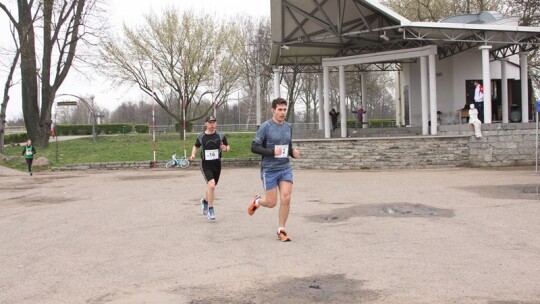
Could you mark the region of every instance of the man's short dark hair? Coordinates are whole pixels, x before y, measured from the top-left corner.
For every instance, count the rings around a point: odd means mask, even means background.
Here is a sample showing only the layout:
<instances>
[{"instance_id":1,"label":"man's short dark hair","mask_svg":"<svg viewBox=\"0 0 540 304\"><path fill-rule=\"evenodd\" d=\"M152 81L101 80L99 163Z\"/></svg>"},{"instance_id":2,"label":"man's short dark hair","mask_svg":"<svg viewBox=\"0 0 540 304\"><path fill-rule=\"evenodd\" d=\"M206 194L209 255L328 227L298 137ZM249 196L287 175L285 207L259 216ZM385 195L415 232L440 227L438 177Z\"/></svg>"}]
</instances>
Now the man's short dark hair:
<instances>
[{"instance_id":1,"label":"man's short dark hair","mask_svg":"<svg viewBox=\"0 0 540 304\"><path fill-rule=\"evenodd\" d=\"M287 105L287 101L284 99L280 97L277 98L272 101L272 108L274 109L276 108L278 104L282 104Z\"/></svg>"}]
</instances>

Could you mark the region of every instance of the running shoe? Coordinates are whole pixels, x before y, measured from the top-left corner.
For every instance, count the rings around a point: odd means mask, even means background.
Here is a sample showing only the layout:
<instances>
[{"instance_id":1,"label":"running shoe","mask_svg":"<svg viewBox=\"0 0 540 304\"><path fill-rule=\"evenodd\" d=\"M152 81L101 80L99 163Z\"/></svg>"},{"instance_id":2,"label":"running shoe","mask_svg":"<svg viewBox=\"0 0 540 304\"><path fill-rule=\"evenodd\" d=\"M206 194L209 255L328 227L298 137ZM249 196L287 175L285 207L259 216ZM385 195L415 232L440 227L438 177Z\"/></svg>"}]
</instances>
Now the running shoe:
<instances>
[{"instance_id":1,"label":"running shoe","mask_svg":"<svg viewBox=\"0 0 540 304\"><path fill-rule=\"evenodd\" d=\"M208 203L205 199L201 199L200 201L202 210L202 213L203 215L207 215L208 213Z\"/></svg>"},{"instance_id":2,"label":"running shoe","mask_svg":"<svg viewBox=\"0 0 540 304\"><path fill-rule=\"evenodd\" d=\"M215 213L214 208L212 208L208 210L208 219L211 220L215 220Z\"/></svg>"},{"instance_id":3,"label":"running shoe","mask_svg":"<svg viewBox=\"0 0 540 304\"><path fill-rule=\"evenodd\" d=\"M278 239L282 241L282 242L286 242L291 241L290 237L287 234L285 230L286 229L281 229L277 234Z\"/></svg>"},{"instance_id":4,"label":"running shoe","mask_svg":"<svg viewBox=\"0 0 540 304\"><path fill-rule=\"evenodd\" d=\"M257 194L256 194L251 202L249 203L248 208L248 213L251 217L253 215L255 211L259 206L256 205L256 200L260 198L261 197Z\"/></svg>"}]
</instances>

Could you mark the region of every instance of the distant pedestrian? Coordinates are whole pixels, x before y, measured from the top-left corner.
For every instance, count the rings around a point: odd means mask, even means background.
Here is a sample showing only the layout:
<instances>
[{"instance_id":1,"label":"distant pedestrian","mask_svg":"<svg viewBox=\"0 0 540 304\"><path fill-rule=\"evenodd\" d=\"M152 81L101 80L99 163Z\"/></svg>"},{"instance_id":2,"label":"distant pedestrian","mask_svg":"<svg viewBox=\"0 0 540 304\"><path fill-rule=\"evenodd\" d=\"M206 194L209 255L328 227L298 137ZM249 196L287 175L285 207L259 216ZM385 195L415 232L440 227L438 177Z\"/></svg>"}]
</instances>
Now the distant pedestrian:
<instances>
[{"instance_id":1,"label":"distant pedestrian","mask_svg":"<svg viewBox=\"0 0 540 304\"><path fill-rule=\"evenodd\" d=\"M359 104L357 109L352 111L352 113L355 113L357 117L357 128L358 126L359 125L361 129L363 127L364 113L365 115L367 111L363 108L362 104Z\"/></svg>"},{"instance_id":2,"label":"distant pedestrian","mask_svg":"<svg viewBox=\"0 0 540 304\"><path fill-rule=\"evenodd\" d=\"M484 90L482 84L478 81L474 80L473 83L475 87L474 102L475 100L475 107L478 111L478 119L482 122L484 122Z\"/></svg>"},{"instance_id":3,"label":"distant pedestrian","mask_svg":"<svg viewBox=\"0 0 540 304\"><path fill-rule=\"evenodd\" d=\"M34 154L36 154L36 151L32 144L32 143L31 139L27 139L26 146L23 148L21 156L24 156L25 159L27 164L27 170L26 172L31 176L33 175L32 170L32 166Z\"/></svg>"},{"instance_id":4,"label":"distant pedestrian","mask_svg":"<svg viewBox=\"0 0 540 304\"><path fill-rule=\"evenodd\" d=\"M205 124L206 130L197 136L196 141L192 149L190 160L194 161L197 150L202 148L201 155L200 170L207 184L207 189L204 198L200 200L201 203L202 213L207 216L209 220L215 220L214 200L215 196L215 189L219 181L221 170L221 160L222 152L226 152L230 150L230 147L224 134L216 131L217 123L215 116L208 116L205 120Z\"/></svg>"},{"instance_id":5,"label":"distant pedestrian","mask_svg":"<svg viewBox=\"0 0 540 304\"><path fill-rule=\"evenodd\" d=\"M330 117L331 115L332 130L333 132L337 127L337 123L338 117L340 113L341 112L336 112L336 111L333 107L329 113Z\"/></svg>"},{"instance_id":6,"label":"distant pedestrian","mask_svg":"<svg viewBox=\"0 0 540 304\"><path fill-rule=\"evenodd\" d=\"M51 135L49 136L54 138L55 136L55 125L53 124L51 124L50 134Z\"/></svg>"}]
</instances>

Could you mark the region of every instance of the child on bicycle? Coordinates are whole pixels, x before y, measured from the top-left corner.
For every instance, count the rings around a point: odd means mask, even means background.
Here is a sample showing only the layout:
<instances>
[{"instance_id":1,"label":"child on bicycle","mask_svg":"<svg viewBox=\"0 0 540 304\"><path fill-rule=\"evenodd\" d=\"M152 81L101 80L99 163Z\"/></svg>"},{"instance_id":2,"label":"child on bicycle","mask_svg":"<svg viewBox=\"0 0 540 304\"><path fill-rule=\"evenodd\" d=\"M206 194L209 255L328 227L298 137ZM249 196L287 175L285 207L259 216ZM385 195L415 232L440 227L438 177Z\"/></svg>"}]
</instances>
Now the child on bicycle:
<instances>
[{"instance_id":1,"label":"child on bicycle","mask_svg":"<svg viewBox=\"0 0 540 304\"><path fill-rule=\"evenodd\" d=\"M202 213L207 216L209 220L215 220L214 200L215 194L215 188L218 183L221 171L221 160L222 152L226 152L230 150L230 147L224 134L216 131L217 123L215 116L208 116L205 120L205 126L206 130L197 136L190 158L191 162L195 159L195 155L198 149L201 149L201 157L200 168L207 185L207 190L203 199L200 200L201 203Z\"/></svg>"}]
</instances>

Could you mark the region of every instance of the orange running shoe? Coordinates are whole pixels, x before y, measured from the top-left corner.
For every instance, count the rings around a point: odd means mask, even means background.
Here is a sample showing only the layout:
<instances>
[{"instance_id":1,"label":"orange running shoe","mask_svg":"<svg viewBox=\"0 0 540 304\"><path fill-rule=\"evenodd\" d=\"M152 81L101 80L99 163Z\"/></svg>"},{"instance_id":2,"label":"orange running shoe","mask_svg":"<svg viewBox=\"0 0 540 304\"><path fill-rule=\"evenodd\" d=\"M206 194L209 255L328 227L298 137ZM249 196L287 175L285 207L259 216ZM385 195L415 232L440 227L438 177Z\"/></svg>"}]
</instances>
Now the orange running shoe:
<instances>
[{"instance_id":1,"label":"orange running shoe","mask_svg":"<svg viewBox=\"0 0 540 304\"><path fill-rule=\"evenodd\" d=\"M286 229L281 229L277 234L279 240L281 240L283 242L288 242L292 240L290 238L287 234L285 230Z\"/></svg>"},{"instance_id":2,"label":"orange running shoe","mask_svg":"<svg viewBox=\"0 0 540 304\"><path fill-rule=\"evenodd\" d=\"M257 194L256 194L251 202L249 203L248 208L248 213L251 217L252 216L257 208L259 208L256 203L256 200L260 198L261 197Z\"/></svg>"}]
</instances>

